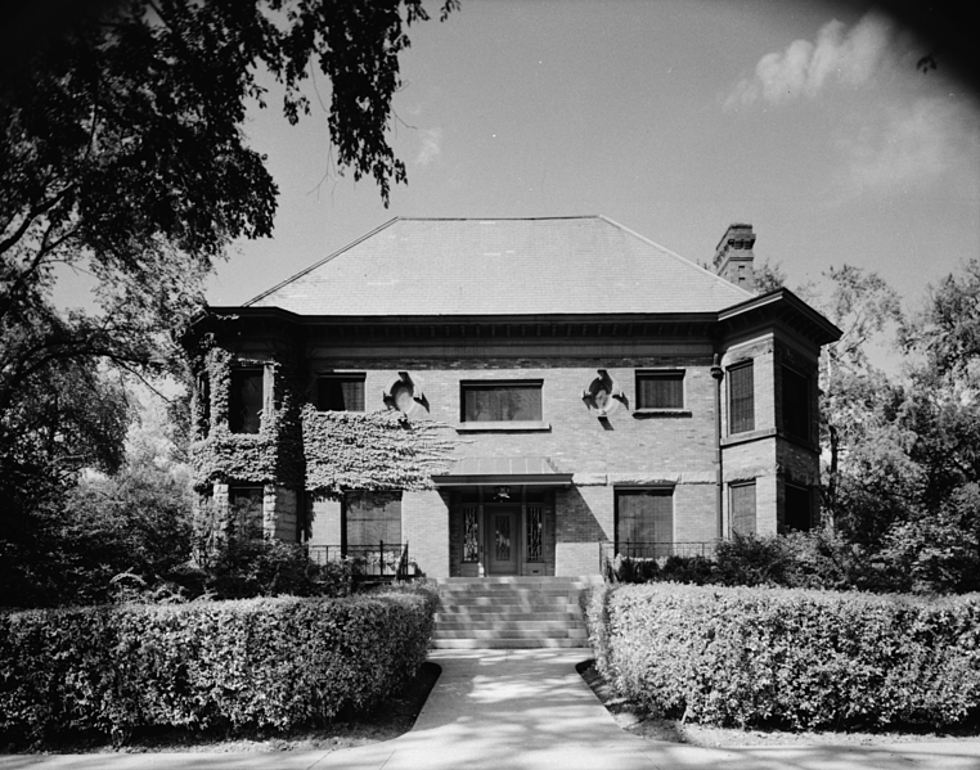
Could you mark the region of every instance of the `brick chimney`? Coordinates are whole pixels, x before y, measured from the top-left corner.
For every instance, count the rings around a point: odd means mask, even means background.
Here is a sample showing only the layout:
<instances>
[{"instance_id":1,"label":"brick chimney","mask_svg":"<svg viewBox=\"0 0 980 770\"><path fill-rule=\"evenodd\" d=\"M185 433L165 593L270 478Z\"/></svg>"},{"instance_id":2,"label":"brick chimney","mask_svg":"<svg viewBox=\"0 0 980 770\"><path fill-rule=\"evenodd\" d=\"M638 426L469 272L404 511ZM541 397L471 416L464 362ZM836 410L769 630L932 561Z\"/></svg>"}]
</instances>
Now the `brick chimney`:
<instances>
[{"instance_id":1,"label":"brick chimney","mask_svg":"<svg viewBox=\"0 0 980 770\"><path fill-rule=\"evenodd\" d=\"M755 283L753 267L754 255L752 249L756 239L751 224L734 223L730 225L717 246L713 264L715 273L736 285L749 291L755 291Z\"/></svg>"}]
</instances>

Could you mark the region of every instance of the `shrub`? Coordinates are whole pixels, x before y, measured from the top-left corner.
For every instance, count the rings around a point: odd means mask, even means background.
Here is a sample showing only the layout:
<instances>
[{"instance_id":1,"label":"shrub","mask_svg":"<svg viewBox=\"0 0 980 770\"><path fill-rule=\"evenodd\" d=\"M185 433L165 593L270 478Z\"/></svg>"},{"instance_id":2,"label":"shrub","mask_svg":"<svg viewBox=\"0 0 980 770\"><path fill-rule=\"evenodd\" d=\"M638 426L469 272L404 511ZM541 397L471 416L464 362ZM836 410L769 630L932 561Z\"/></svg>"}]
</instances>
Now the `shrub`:
<instances>
[{"instance_id":1,"label":"shrub","mask_svg":"<svg viewBox=\"0 0 980 770\"><path fill-rule=\"evenodd\" d=\"M427 655L436 600L431 590L420 589L338 599L287 598L171 605L122 605L0 614L0 734L9 742L33 741L64 731L95 731L122 742L136 728L157 726L202 729L213 727L283 729L326 722L341 713L368 710L414 675Z\"/></svg>"},{"instance_id":2,"label":"shrub","mask_svg":"<svg viewBox=\"0 0 980 770\"><path fill-rule=\"evenodd\" d=\"M899 723L922 724L937 728L955 724L980 707L980 597L975 595L928 602L912 597L757 588L705 588L661 584L644 586L603 587L591 593L586 614L598 668L625 695L654 712L715 724L744 726L774 724L796 728L879 726Z\"/></svg>"}]
</instances>

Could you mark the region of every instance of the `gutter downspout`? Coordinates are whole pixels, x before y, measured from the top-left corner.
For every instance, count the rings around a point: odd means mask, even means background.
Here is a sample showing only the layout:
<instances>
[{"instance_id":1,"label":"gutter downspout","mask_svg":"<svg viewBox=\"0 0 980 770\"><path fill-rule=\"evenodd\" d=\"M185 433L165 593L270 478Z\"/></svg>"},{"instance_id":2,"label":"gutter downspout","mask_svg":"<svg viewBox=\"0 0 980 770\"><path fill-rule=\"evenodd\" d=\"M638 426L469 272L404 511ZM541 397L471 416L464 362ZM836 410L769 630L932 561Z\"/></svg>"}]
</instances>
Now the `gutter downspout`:
<instances>
[{"instance_id":1,"label":"gutter downspout","mask_svg":"<svg viewBox=\"0 0 980 770\"><path fill-rule=\"evenodd\" d=\"M716 535L719 540L724 539L724 517L723 458L721 440L722 433L721 416L721 390L724 373L720 363L720 355L715 352L710 372L711 376L715 381L715 428L716 468L717 477L716 482L717 491L716 500L716 512L717 524Z\"/></svg>"}]
</instances>

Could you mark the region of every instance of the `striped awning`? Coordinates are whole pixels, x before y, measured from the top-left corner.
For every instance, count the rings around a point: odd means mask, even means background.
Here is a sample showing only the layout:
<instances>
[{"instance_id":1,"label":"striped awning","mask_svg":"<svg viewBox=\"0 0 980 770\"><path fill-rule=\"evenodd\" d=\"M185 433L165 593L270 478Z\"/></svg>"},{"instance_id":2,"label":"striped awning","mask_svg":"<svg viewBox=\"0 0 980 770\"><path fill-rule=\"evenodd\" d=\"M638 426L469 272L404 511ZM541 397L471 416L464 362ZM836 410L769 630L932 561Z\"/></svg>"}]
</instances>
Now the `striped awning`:
<instances>
[{"instance_id":1,"label":"striped awning","mask_svg":"<svg viewBox=\"0 0 980 770\"><path fill-rule=\"evenodd\" d=\"M433 476L434 483L438 486L450 487L461 486L506 485L566 486L571 483L572 473L559 473L548 457L543 456L519 456L515 457L468 457L459 459L448 473Z\"/></svg>"}]
</instances>

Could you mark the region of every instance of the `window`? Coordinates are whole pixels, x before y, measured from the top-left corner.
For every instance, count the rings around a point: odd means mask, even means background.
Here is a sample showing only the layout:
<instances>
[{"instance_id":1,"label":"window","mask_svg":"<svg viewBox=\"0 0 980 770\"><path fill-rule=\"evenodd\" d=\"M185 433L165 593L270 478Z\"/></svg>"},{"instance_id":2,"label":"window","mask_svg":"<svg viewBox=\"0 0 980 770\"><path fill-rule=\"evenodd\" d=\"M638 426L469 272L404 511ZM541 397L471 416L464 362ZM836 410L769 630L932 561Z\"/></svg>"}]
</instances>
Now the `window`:
<instances>
[{"instance_id":1,"label":"window","mask_svg":"<svg viewBox=\"0 0 980 770\"><path fill-rule=\"evenodd\" d=\"M204 374L200 374L197 382L198 416L198 429L202 435L206 436L210 433L211 417L211 403L210 378Z\"/></svg>"},{"instance_id":2,"label":"window","mask_svg":"<svg viewBox=\"0 0 980 770\"><path fill-rule=\"evenodd\" d=\"M263 385L264 379L262 368L237 368L232 370L231 375L229 407L229 428L232 433L256 434L260 429L264 397Z\"/></svg>"},{"instance_id":3,"label":"window","mask_svg":"<svg viewBox=\"0 0 980 770\"><path fill-rule=\"evenodd\" d=\"M344 498L342 541L343 546L377 546L381 543L396 545L401 544L401 497L399 493L350 493Z\"/></svg>"},{"instance_id":4,"label":"window","mask_svg":"<svg viewBox=\"0 0 980 770\"><path fill-rule=\"evenodd\" d=\"M749 482L730 485L730 502L731 524L732 531L742 535L752 535L756 533L756 482Z\"/></svg>"},{"instance_id":5,"label":"window","mask_svg":"<svg viewBox=\"0 0 980 770\"><path fill-rule=\"evenodd\" d=\"M636 396L638 409L684 409L684 371L639 371L636 375Z\"/></svg>"},{"instance_id":6,"label":"window","mask_svg":"<svg viewBox=\"0 0 980 770\"><path fill-rule=\"evenodd\" d=\"M461 422L538 422L542 421L542 381L495 381L493 382L461 382Z\"/></svg>"},{"instance_id":7,"label":"window","mask_svg":"<svg viewBox=\"0 0 980 770\"><path fill-rule=\"evenodd\" d=\"M234 484L229 486L228 499L231 516L232 526L236 528L238 532L250 537L261 537L263 532L263 508L264 488L259 485L248 485Z\"/></svg>"},{"instance_id":8,"label":"window","mask_svg":"<svg viewBox=\"0 0 980 770\"><path fill-rule=\"evenodd\" d=\"M319 411L338 411L361 412L365 410L364 398L365 384L365 374L328 374L319 376L317 380L317 407Z\"/></svg>"},{"instance_id":9,"label":"window","mask_svg":"<svg viewBox=\"0 0 980 770\"><path fill-rule=\"evenodd\" d=\"M784 531L809 531L812 527L812 506L810 489L786 483L785 488Z\"/></svg>"},{"instance_id":10,"label":"window","mask_svg":"<svg viewBox=\"0 0 980 770\"><path fill-rule=\"evenodd\" d=\"M733 434L754 430L754 380L753 363L750 361L728 369L729 411L729 432Z\"/></svg>"},{"instance_id":11,"label":"window","mask_svg":"<svg viewBox=\"0 0 980 770\"><path fill-rule=\"evenodd\" d=\"M672 489L623 490L616 493L616 541L617 553L628 556L647 557L669 556L673 549L673 514Z\"/></svg>"},{"instance_id":12,"label":"window","mask_svg":"<svg viewBox=\"0 0 980 770\"><path fill-rule=\"evenodd\" d=\"M782 404L783 430L788 435L805 440L809 440L811 432L810 392L809 378L787 367L782 367Z\"/></svg>"}]
</instances>

